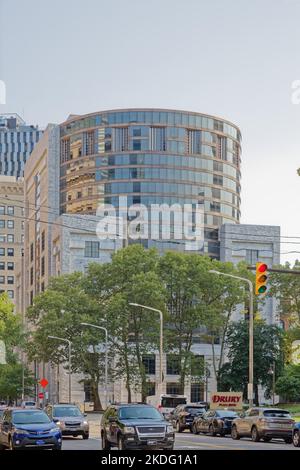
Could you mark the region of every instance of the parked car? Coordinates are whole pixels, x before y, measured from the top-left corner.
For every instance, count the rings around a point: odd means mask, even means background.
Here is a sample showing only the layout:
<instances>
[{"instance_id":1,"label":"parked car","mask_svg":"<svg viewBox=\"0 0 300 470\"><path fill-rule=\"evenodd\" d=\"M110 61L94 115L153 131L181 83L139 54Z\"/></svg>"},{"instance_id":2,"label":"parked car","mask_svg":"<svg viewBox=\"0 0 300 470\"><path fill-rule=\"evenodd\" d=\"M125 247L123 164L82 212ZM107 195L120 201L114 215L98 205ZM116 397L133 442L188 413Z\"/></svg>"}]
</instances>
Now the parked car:
<instances>
[{"instance_id":1,"label":"parked car","mask_svg":"<svg viewBox=\"0 0 300 470\"><path fill-rule=\"evenodd\" d=\"M76 437L81 435L83 439L89 439L89 424L86 418L87 414L82 414L80 410L76 405L68 404L56 404L52 405L50 404L46 406L45 410L50 419L52 419L60 429L63 435L71 435Z\"/></svg>"},{"instance_id":2,"label":"parked car","mask_svg":"<svg viewBox=\"0 0 300 470\"><path fill-rule=\"evenodd\" d=\"M62 440L61 431L52 420L50 420L46 413L42 410L23 409L17 408L19 409L6 409L3 416L0 433L0 449L10 448L12 450L18 449L35 448L61 450Z\"/></svg>"},{"instance_id":3,"label":"parked car","mask_svg":"<svg viewBox=\"0 0 300 470\"><path fill-rule=\"evenodd\" d=\"M239 439L242 437L251 437L253 441L257 442L261 439L268 443L273 438L282 438L287 443L292 443L293 439L293 429L295 421L292 418L289 411L275 408L266 408L258 407L256 408L251 408L241 415L241 417L235 419L232 423L231 435L233 439Z\"/></svg>"},{"instance_id":4,"label":"parked car","mask_svg":"<svg viewBox=\"0 0 300 470\"><path fill-rule=\"evenodd\" d=\"M148 396L146 399L147 403L155 407L162 413L164 417L169 417L170 415L178 405L187 403L187 396L183 395L171 394L164 394L158 395Z\"/></svg>"},{"instance_id":5,"label":"parked car","mask_svg":"<svg viewBox=\"0 0 300 470\"><path fill-rule=\"evenodd\" d=\"M198 416L202 416L206 412L206 408L202 405L189 404L191 405L180 405L176 407L174 411L170 415L169 421L171 421L177 432L181 432L187 429L191 430L194 419Z\"/></svg>"},{"instance_id":6,"label":"parked car","mask_svg":"<svg viewBox=\"0 0 300 470\"><path fill-rule=\"evenodd\" d=\"M22 401L21 406L21 408L26 409L33 409L37 408L37 404L36 402L32 400L27 400L29 401Z\"/></svg>"},{"instance_id":7,"label":"parked car","mask_svg":"<svg viewBox=\"0 0 300 470\"><path fill-rule=\"evenodd\" d=\"M292 435L293 441L293 445L296 447L300 447L300 422L296 422L294 423L293 432L293 437Z\"/></svg>"},{"instance_id":8,"label":"parked car","mask_svg":"<svg viewBox=\"0 0 300 470\"><path fill-rule=\"evenodd\" d=\"M147 404L117 404L109 406L103 415L101 423L101 431L102 449L109 449L112 447L117 446L119 450L128 449L173 449L174 445L175 435L173 425L169 423L155 407Z\"/></svg>"},{"instance_id":9,"label":"parked car","mask_svg":"<svg viewBox=\"0 0 300 470\"><path fill-rule=\"evenodd\" d=\"M201 416L196 416L192 425L192 431L195 435L201 432L210 434L212 436L216 436L218 433L221 437L231 433L231 426L234 419L238 417L238 415L236 412L229 410L212 410L207 412Z\"/></svg>"}]
</instances>

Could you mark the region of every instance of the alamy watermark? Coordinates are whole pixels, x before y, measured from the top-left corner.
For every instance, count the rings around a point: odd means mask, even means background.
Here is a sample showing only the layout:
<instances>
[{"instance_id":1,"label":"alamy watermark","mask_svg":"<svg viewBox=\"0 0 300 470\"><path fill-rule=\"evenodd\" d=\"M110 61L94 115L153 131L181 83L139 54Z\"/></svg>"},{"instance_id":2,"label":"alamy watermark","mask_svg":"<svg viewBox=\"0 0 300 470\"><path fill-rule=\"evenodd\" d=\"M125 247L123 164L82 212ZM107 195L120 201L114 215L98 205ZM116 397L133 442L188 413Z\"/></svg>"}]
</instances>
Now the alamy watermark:
<instances>
[{"instance_id":1,"label":"alamy watermark","mask_svg":"<svg viewBox=\"0 0 300 470\"><path fill-rule=\"evenodd\" d=\"M3 105L6 104L6 86L4 81L2 80L0 80L0 105L3 104Z\"/></svg>"},{"instance_id":2,"label":"alamy watermark","mask_svg":"<svg viewBox=\"0 0 300 470\"><path fill-rule=\"evenodd\" d=\"M190 251L199 250L203 247L204 241L204 204L174 204L170 205L166 204L151 204L147 206L143 204L133 204L128 206L126 196L120 196L117 209L113 204L104 204L99 206L97 210L97 216L100 220L97 225L96 232L99 239L103 240L107 239L168 241L172 243L184 243L184 249Z\"/></svg>"}]
</instances>

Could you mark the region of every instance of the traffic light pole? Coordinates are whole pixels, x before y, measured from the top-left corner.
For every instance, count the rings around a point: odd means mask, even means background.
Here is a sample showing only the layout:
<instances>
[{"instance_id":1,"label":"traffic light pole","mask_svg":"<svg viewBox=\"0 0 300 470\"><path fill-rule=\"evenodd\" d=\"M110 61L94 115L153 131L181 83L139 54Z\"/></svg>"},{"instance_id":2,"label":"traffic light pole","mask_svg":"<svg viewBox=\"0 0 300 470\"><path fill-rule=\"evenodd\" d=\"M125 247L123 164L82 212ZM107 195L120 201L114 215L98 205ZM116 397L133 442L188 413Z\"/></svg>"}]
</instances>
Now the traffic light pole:
<instances>
[{"instance_id":1,"label":"traffic light pole","mask_svg":"<svg viewBox=\"0 0 300 470\"><path fill-rule=\"evenodd\" d=\"M254 353L253 343L254 331L254 325L253 292L253 284L249 279L229 274L213 270L208 271L215 274L233 278L243 281L247 283L249 288L249 371L248 394L249 406L252 407L253 405L253 392L254 370L254 359L253 361Z\"/></svg>"}]
</instances>

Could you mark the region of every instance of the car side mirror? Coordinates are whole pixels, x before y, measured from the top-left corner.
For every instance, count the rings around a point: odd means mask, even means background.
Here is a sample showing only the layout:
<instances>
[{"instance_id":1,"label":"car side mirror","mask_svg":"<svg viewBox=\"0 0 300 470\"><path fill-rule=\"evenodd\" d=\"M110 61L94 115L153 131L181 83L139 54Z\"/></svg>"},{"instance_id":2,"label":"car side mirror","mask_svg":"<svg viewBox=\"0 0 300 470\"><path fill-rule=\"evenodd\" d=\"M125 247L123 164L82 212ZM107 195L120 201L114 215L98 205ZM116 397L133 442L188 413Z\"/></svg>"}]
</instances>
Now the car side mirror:
<instances>
[{"instance_id":1,"label":"car side mirror","mask_svg":"<svg viewBox=\"0 0 300 470\"><path fill-rule=\"evenodd\" d=\"M87 413L84 413L83 416L86 417L87 417Z\"/></svg>"},{"instance_id":2,"label":"car side mirror","mask_svg":"<svg viewBox=\"0 0 300 470\"><path fill-rule=\"evenodd\" d=\"M116 422L116 418L111 416L108 418L108 420L111 424L112 423Z\"/></svg>"},{"instance_id":3,"label":"car side mirror","mask_svg":"<svg viewBox=\"0 0 300 470\"><path fill-rule=\"evenodd\" d=\"M242 418L246 417L245 416L245 414L243 411L242 414L241 412L239 416Z\"/></svg>"}]
</instances>

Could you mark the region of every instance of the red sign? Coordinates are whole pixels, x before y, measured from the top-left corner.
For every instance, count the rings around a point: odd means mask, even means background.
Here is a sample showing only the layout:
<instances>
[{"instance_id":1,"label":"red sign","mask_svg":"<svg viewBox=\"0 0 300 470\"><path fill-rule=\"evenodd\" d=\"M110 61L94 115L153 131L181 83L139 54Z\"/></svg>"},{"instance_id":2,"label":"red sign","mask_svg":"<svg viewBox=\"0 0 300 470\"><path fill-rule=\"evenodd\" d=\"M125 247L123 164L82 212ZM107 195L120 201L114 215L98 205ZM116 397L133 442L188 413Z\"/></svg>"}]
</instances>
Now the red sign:
<instances>
[{"instance_id":1,"label":"red sign","mask_svg":"<svg viewBox=\"0 0 300 470\"><path fill-rule=\"evenodd\" d=\"M48 383L47 379L43 378L44 379L41 379L39 383L40 383L41 387L44 388L48 385Z\"/></svg>"},{"instance_id":2,"label":"red sign","mask_svg":"<svg viewBox=\"0 0 300 470\"><path fill-rule=\"evenodd\" d=\"M42 392L38 394L38 398L41 399L45 398L44 397L44 392L43 394Z\"/></svg>"}]
</instances>

